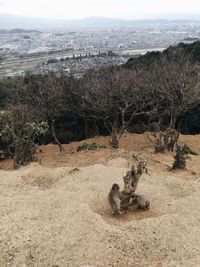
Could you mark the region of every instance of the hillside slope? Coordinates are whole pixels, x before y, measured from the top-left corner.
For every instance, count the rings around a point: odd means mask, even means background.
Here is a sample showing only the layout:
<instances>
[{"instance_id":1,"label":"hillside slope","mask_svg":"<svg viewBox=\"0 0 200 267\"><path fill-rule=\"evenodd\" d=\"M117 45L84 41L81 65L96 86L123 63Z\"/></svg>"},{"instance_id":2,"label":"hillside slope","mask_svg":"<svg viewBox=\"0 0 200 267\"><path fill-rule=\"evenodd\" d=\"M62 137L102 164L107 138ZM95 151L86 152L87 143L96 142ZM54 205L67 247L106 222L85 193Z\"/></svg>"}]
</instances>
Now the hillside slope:
<instances>
[{"instance_id":1,"label":"hillside slope","mask_svg":"<svg viewBox=\"0 0 200 267\"><path fill-rule=\"evenodd\" d=\"M187 171L168 172L172 161L172 155L166 154L154 154L152 148L148 142L145 135L136 135L126 134L123 138L120 149L116 152L106 148L99 151L74 152L80 143L76 142L65 146L66 152L59 155L57 146L51 145L42 147L39 154L42 164L34 163L15 171L0 170L0 266L64 266L103 266L170 267L174 266L195 267L200 266L200 195L200 173L199 162L200 156L192 156L188 161ZM143 156L148 162L150 175L143 175L139 185L138 192L146 195L151 201L151 208L147 211L126 214L118 218L112 217L107 201L107 195L112 183L116 182L123 186L122 179L123 171L127 169L131 162L131 156L133 151L141 151ZM194 149L200 153L199 136L182 136L181 138ZM107 139L101 137L84 141L90 143L94 141L101 143L106 143ZM76 165L79 169L73 170Z\"/></svg>"},{"instance_id":2,"label":"hillside slope","mask_svg":"<svg viewBox=\"0 0 200 267\"><path fill-rule=\"evenodd\" d=\"M154 66L154 63L157 62L165 57L168 57L173 59L175 57L179 60L185 56L185 57L190 56L193 61L199 63L200 61L200 41L195 41L197 42L189 43L190 44L183 43L179 43L179 44L175 46L171 46L162 52L157 51L149 52L144 55L140 56L136 58L130 58L124 65L125 68L133 69L139 66L147 67L148 68ZM182 51L180 54L180 50Z\"/></svg>"}]
</instances>

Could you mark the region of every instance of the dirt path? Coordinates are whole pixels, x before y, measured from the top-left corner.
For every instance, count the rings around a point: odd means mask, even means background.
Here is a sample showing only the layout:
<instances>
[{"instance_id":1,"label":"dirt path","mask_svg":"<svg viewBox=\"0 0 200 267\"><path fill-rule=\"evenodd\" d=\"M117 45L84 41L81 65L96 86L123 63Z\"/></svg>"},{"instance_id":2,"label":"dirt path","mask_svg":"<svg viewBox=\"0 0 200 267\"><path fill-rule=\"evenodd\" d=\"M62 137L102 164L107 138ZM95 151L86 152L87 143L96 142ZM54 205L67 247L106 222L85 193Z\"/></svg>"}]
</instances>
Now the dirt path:
<instances>
[{"instance_id":1,"label":"dirt path","mask_svg":"<svg viewBox=\"0 0 200 267\"><path fill-rule=\"evenodd\" d=\"M117 219L112 217L107 201L107 194L113 182L118 182L122 188L122 173L128 166L126 156L130 151L120 150L113 155L113 151L82 152L77 159L89 157L91 162L96 160L100 163L90 166L80 167L85 164L80 164L79 169L71 173L72 167L61 167L55 168L39 165L35 163L16 171L0 171L0 266L7 266L20 267L27 266L76 267L80 266L153 267L200 267L200 184L198 171L200 171L199 163L199 155L190 159L187 171L175 172L168 172L168 166L172 160L169 155L153 155L151 149L147 148L143 154L148 160L150 175L143 175L137 191L145 195L151 200L151 207L149 211L126 214ZM79 160L75 161L76 154L72 153L71 166L78 165ZM48 156L43 148L43 162ZM103 161L102 153L106 153L107 159ZM195 168L196 172L192 174L190 169Z\"/></svg>"}]
</instances>

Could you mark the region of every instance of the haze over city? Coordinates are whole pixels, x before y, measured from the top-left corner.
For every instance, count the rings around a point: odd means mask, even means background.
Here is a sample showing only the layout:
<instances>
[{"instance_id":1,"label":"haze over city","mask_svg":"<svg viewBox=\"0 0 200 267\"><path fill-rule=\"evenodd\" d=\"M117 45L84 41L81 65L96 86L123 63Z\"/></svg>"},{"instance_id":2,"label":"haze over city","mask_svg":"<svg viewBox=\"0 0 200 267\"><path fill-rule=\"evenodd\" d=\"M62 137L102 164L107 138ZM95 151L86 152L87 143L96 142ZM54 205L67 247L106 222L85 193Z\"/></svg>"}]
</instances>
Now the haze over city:
<instances>
[{"instance_id":1,"label":"haze over city","mask_svg":"<svg viewBox=\"0 0 200 267\"><path fill-rule=\"evenodd\" d=\"M99 66L121 65L125 63L129 57L141 55L151 51L162 51L171 45L175 45L181 42L187 43L198 41L200 36L199 25L200 3L195 0L188 1L184 0L171 0L167 1L161 0L141 0L139 1L131 0L31 0L27 1L23 0L0 0L0 76L6 76L22 74L27 71L36 72L47 71L50 69L54 71L61 67L68 73L79 76L84 74L88 69Z\"/></svg>"},{"instance_id":2,"label":"haze over city","mask_svg":"<svg viewBox=\"0 0 200 267\"><path fill-rule=\"evenodd\" d=\"M167 1L163 0L142 0L138 1L132 0L76 0L72 1L72 0L34 0L0 0L0 13L5 13L25 16L40 17L58 19L76 19L94 16L99 16L124 19L155 19L159 18L172 19L198 19L198 15L200 14L200 2L196 0L176 0L178 1L170 0Z\"/></svg>"}]
</instances>

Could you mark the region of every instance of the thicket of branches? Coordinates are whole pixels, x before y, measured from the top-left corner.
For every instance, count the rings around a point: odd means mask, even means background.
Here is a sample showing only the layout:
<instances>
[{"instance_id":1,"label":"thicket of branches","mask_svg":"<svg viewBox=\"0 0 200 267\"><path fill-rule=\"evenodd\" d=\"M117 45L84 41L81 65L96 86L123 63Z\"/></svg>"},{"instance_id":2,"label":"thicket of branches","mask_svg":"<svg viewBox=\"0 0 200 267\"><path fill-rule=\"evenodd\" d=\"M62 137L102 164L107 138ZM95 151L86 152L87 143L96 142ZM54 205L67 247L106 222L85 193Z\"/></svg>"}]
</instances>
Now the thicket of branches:
<instances>
[{"instance_id":1,"label":"thicket of branches","mask_svg":"<svg viewBox=\"0 0 200 267\"><path fill-rule=\"evenodd\" d=\"M82 78L78 79L68 75L62 71L56 74L51 72L43 75L34 75L28 74L22 77L16 77L2 80L0 84L0 109L2 114L6 114L10 117L6 124L2 117L0 119L0 131L1 145L0 150L5 150L11 143L15 143L13 150L23 151L24 147L18 148L18 143L19 135L27 135L27 123L46 124L51 133L52 139L59 147L61 152L63 149L58 137L57 123L61 120L67 129L68 118L72 117L76 118L78 122L82 121L85 133L85 137L98 134L99 127L104 128L105 132L110 134L110 145L114 148L118 148L121 136L139 117L145 120L146 124L154 126L150 128L152 132L149 137L153 144L156 152L160 152L173 149L178 140L180 123L185 113L194 108L199 106L200 100L200 88L199 65L191 61L189 57L185 55L183 51L180 50L173 55L166 55L155 61L148 68L142 67L138 67L130 70L123 67L104 69L94 69L87 72ZM37 143L37 139L41 132L33 129L29 131L31 142ZM5 134L5 127L11 129L10 139ZM27 160L17 160L18 164L23 164ZM25 132L16 135L20 130Z\"/></svg>"}]
</instances>

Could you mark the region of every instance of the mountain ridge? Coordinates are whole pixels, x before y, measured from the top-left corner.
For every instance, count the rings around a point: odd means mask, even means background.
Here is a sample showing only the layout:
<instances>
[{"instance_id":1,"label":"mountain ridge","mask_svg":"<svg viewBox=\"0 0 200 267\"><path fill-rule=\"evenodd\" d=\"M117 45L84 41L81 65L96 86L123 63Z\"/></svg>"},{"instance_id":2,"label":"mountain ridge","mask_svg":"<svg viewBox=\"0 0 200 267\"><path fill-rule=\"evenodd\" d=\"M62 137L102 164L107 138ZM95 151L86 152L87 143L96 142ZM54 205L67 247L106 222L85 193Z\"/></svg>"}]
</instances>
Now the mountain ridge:
<instances>
[{"instance_id":1,"label":"mountain ridge","mask_svg":"<svg viewBox=\"0 0 200 267\"><path fill-rule=\"evenodd\" d=\"M156 24L164 24L168 25L182 23L180 24L196 23L200 21L196 20L169 20L161 18L157 19L128 20L120 19L116 18L100 17L88 17L81 19L55 19L43 18L31 17L21 16L4 13L0 13L0 29L23 28L40 28L45 27L49 28L56 27L83 27L81 28L88 27L123 27L127 26L129 27L146 26Z\"/></svg>"}]
</instances>

